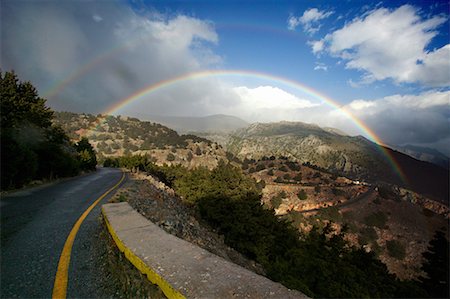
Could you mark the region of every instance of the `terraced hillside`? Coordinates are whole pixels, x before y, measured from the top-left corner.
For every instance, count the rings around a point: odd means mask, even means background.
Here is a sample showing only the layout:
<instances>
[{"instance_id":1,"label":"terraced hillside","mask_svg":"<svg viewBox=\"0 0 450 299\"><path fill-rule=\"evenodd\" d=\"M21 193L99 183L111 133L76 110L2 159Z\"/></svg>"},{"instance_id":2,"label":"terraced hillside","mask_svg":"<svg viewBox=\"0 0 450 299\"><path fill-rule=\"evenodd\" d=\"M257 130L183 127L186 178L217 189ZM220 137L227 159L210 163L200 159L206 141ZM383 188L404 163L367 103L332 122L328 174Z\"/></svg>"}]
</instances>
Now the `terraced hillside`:
<instances>
[{"instance_id":1,"label":"terraced hillside","mask_svg":"<svg viewBox=\"0 0 450 299\"><path fill-rule=\"evenodd\" d=\"M278 123L256 123L235 132L228 137L226 149L241 159L260 159L266 156L286 157L294 161L311 164L335 173L340 174L356 179L361 179L372 182L382 181L409 188L423 194L431 196L437 200L448 203L449 177L448 171L436 165L418 160L389 148L383 148L398 164L408 180L403 181L396 172L380 146L361 136L346 136L331 130L325 130L316 125L297 122L280 122Z\"/></svg>"}]
</instances>

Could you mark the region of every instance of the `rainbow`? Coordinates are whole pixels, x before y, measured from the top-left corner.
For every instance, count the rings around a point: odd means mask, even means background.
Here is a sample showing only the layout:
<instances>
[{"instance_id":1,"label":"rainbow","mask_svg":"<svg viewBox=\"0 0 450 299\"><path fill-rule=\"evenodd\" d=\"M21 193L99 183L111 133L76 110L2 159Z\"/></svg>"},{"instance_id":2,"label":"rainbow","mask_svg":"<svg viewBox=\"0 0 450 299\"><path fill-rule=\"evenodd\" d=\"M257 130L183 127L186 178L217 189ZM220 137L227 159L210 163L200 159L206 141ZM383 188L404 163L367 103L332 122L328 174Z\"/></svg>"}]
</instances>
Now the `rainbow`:
<instances>
[{"instance_id":1,"label":"rainbow","mask_svg":"<svg viewBox=\"0 0 450 299\"><path fill-rule=\"evenodd\" d=\"M62 76L60 80L56 80L52 85L43 92L43 97L49 99L54 98L73 82L77 81L96 67L100 66L107 61L131 48L138 46L146 40L140 37L136 37L122 44L117 44L107 51L96 56L87 63L81 65L73 70L65 76ZM293 31L282 29L278 29L270 26L258 25L251 25L242 23L217 23L214 27L218 30L244 30L249 32L258 31L268 32L272 34L276 34L278 36L284 36L289 38L304 39L303 35L300 35Z\"/></svg>"},{"instance_id":2,"label":"rainbow","mask_svg":"<svg viewBox=\"0 0 450 299\"><path fill-rule=\"evenodd\" d=\"M305 85L293 80L264 73L246 70L203 70L185 74L158 82L147 86L124 98L112 105L102 112L103 115L110 115L131 103L145 96L162 89L167 88L173 85L184 81L217 76L245 76L254 78L274 81L301 91L306 94L327 104L332 107L340 111L345 115L357 126L359 130L378 146L379 151L386 157L392 168L403 182L407 184L407 179L400 166L385 147L385 143L363 122L349 111L345 107L329 97ZM93 126L98 126L105 118L97 120Z\"/></svg>"}]
</instances>

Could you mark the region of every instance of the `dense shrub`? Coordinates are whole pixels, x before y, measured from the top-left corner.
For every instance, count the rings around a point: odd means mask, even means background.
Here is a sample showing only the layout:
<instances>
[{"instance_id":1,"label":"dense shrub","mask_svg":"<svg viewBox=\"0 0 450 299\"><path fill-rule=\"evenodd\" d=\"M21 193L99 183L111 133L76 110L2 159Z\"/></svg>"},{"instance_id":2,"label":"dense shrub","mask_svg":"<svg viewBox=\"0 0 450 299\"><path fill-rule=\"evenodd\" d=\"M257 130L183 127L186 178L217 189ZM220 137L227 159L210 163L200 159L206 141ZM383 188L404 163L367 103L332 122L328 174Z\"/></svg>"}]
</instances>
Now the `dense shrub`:
<instances>
[{"instance_id":1,"label":"dense shrub","mask_svg":"<svg viewBox=\"0 0 450 299\"><path fill-rule=\"evenodd\" d=\"M307 194L305 190L301 189L298 193L297 195L300 200L306 200L308 196L307 195Z\"/></svg>"},{"instance_id":2,"label":"dense shrub","mask_svg":"<svg viewBox=\"0 0 450 299\"><path fill-rule=\"evenodd\" d=\"M399 260L403 260L404 259L406 255L405 248L403 244L396 240L390 240L386 242L386 247L389 255Z\"/></svg>"},{"instance_id":3,"label":"dense shrub","mask_svg":"<svg viewBox=\"0 0 450 299\"><path fill-rule=\"evenodd\" d=\"M168 162L169 161L174 161L175 160L175 156L171 153L169 153L166 158Z\"/></svg>"},{"instance_id":4,"label":"dense shrub","mask_svg":"<svg viewBox=\"0 0 450 299\"><path fill-rule=\"evenodd\" d=\"M386 227L387 217L382 211L378 211L380 212L375 212L364 218L364 223L368 226L374 226L379 228L382 229Z\"/></svg>"},{"instance_id":5,"label":"dense shrub","mask_svg":"<svg viewBox=\"0 0 450 299\"><path fill-rule=\"evenodd\" d=\"M360 234L358 240L360 245L363 245L368 244L371 242L375 241L378 237L377 233L373 227L365 227L360 230Z\"/></svg>"}]
</instances>

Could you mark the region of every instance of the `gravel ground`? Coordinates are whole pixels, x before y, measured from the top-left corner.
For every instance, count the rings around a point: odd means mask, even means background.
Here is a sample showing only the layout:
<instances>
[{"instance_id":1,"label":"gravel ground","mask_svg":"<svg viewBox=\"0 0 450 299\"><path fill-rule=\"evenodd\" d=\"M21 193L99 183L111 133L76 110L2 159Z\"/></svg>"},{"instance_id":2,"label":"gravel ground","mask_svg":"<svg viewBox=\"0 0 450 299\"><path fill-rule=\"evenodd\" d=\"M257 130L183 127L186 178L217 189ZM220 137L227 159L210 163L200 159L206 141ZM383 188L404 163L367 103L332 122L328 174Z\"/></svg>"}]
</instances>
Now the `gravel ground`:
<instances>
[{"instance_id":1,"label":"gravel ground","mask_svg":"<svg viewBox=\"0 0 450 299\"><path fill-rule=\"evenodd\" d=\"M241 266L260 275L265 275L263 268L255 262L248 259L241 254L224 244L224 238L206 225L198 221L195 216L195 211L190 207L183 203L181 199L169 188L151 176L149 176L142 174L131 174L127 182L115 195L110 202L128 201L131 206L148 219L162 228L169 233L181 238L225 259Z\"/></svg>"}]
</instances>

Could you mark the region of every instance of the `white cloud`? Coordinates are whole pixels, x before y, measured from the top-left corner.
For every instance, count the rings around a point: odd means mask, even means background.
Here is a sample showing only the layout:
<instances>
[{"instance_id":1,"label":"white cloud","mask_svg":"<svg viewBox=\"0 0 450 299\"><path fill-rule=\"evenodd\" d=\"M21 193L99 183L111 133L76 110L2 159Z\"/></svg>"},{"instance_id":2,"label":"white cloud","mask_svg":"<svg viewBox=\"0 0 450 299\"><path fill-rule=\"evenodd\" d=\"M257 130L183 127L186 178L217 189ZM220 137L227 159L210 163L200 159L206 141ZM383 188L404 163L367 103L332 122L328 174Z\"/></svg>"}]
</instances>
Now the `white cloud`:
<instances>
[{"instance_id":1,"label":"white cloud","mask_svg":"<svg viewBox=\"0 0 450 299\"><path fill-rule=\"evenodd\" d=\"M245 110L252 109L299 109L317 106L308 100L300 99L294 95L287 92L277 87L269 86L261 86L254 88L250 88L243 86L232 88L239 96L242 101L240 105L249 108Z\"/></svg>"},{"instance_id":2,"label":"white cloud","mask_svg":"<svg viewBox=\"0 0 450 299\"><path fill-rule=\"evenodd\" d=\"M327 11L320 11L316 8L311 8L313 9L306 10L300 18L300 22L303 24L309 24L313 22L316 22L320 20L328 17L334 13L331 11L325 12Z\"/></svg>"},{"instance_id":3,"label":"white cloud","mask_svg":"<svg viewBox=\"0 0 450 299\"><path fill-rule=\"evenodd\" d=\"M421 144L425 145L430 144L442 144L442 140L448 140L450 137L450 128L449 124L450 110L450 91L429 91L416 95L393 95L374 100L354 100L343 108L360 119L364 123L374 131L376 135L380 136L385 143L392 144ZM339 127L344 124L344 118L341 117L341 124L338 120L339 116L334 113L335 125ZM442 151L449 152L449 149L439 148Z\"/></svg>"},{"instance_id":4,"label":"white cloud","mask_svg":"<svg viewBox=\"0 0 450 299\"><path fill-rule=\"evenodd\" d=\"M94 14L92 17L95 22L100 22L104 19L102 17L97 14Z\"/></svg>"},{"instance_id":5,"label":"white cloud","mask_svg":"<svg viewBox=\"0 0 450 299\"><path fill-rule=\"evenodd\" d=\"M316 67L315 65L314 70L320 70L327 71L328 69L328 67L323 63L316 63Z\"/></svg>"},{"instance_id":6,"label":"white cloud","mask_svg":"<svg viewBox=\"0 0 450 299\"><path fill-rule=\"evenodd\" d=\"M448 19L441 16L435 16L428 19L422 19L415 8L406 4L392 11L385 8L380 8L353 20L342 28L328 34L322 40L310 43L314 54L326 52L345 61L347 68L360 70L364 72L362 83L370 83L374 81L390 78L400 83L404 82L409 83L419 82L426 86L437 87L450 85L450 45L427 52L426 47L438 33L434 30Z\"/></svg>"},{"instance_id":7,"label":"white cloud","mask_svg":"<svg viewBox=\"0 0 450 299\"><path fill-rule=\"evenodd\" d=\"M308 43L312 48L312 50L313 54L317 54L321 52L324 48L324 42L323 40L319 40L317 41L309 41Z\"/></svg>"},{"instance_id":8,"label":"white cloud","mask_svg":"<svg viewBox=\"0 0 450 299\"><path fill-rule=\"evenodd\" d=\"M353 110L360 110L365 109L376 106L376 102L372 101L358 100L354 100L354 101L347 105Z\"/></svg>"},{"instance_id":9,"label":"white cloud","mask_svg":"<svg viewBox=\"0 0 450 299\"><path fill-rule=\"evenodd\" d=\"M300 23L299 19L298 18L294 16L290 16L288 19L288 30L295 30Z\"/></svg>"},{"instance_id":10,"label":"white cloud","mask_svg":"<svg viewBox=\"0 0 450 299\"><path fill-rule=\"evenodd\" d=\"M334 13L331 11L320 11L316 8L312 8L304 11L303 15L298 17L292 16L288 17L288 30L294 30L299 26L297 25L302 25L305 32L309 34L313 34L319 30L321 25L317 23L321 20L327 18Z\"/></svg>"}]
</instances>

